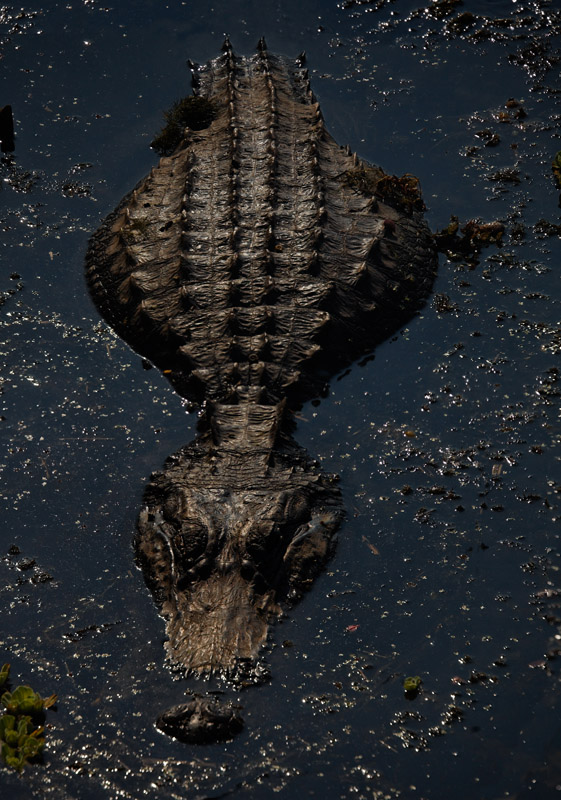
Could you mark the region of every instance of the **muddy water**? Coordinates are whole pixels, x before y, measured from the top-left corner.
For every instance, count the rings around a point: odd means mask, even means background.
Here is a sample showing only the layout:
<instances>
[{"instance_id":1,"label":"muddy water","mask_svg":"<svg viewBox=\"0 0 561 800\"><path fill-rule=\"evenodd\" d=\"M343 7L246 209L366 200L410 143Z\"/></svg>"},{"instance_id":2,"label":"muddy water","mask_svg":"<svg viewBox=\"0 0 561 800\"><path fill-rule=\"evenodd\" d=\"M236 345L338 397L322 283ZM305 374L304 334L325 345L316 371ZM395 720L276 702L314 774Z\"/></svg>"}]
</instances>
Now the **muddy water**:
<instances>
[{"instance_id":1,"label":"muddy water","mask_svg":"<svg viewBox=\"0 0 561 800\"><path fill-rule=\"evenodd\" d=\"M558 797L561 778L558 624L560 484L559 407L559 196L551 172L551 159L561 147L559 127L559 2L338 2L120 3L113 8L87 1L0 9L0 105L11 102L16 120L16 150L0 162L2 417L0 574L0 661L10 661L15 680L60 697L57 712L49 712L45 763L18 775L1 770L0 786L9 797L114 798L286 797L473 799ZM149 144L165 108L189 89L185 59L205 61L216 54L226 31L239 52L251 52L263 33L271 50L294 55L306 49L314 89L332 135L387 171L420 177L432 229L445 227L451 215L505 222L503 247L488 248L476 262L443 258L433 300L397 337L378 348L373 359L333 381L329 397L302 410L297 439L341 477L348 515L333 562L301 604L276 628L268 658L274 680L269 685L229 695L243 705L247 728L234 742L202 748L186 747L163 737L152 727L155 715L196 685L174 680L163 665L163 627L134 563L130 541L144 481L169 453L192 438L196 421L166 384L100 322L83 286L83 261L88 235L156 160ZM413 700L404 697L403 678L420 675L422 690Z\"/></svg>"}]
</instances>

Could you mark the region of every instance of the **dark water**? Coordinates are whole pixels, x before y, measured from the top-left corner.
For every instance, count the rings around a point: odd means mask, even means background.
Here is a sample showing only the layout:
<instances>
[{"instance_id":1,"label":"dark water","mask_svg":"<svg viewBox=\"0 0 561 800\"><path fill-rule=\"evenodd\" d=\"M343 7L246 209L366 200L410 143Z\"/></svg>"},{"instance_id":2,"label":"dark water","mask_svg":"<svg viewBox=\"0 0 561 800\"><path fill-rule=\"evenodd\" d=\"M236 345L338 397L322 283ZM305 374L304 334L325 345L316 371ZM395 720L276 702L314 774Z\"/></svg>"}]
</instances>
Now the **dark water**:
<instances>
[{"instance_id":1,"label":"dark water","mask_svg":"<svg viewBox=\"0 0 561 800\"><path fill-rule=\"evenodd\" d=\"M322 2L123 2L109 8L94 0L0 8L0 105L12 103L17 125L16 152L2 159L0 174L2 385L0 661L10 661L15 679L59 696L58 711L49 714L45 763L18 775L0 770L1 797L114 798L323 797L518 800L561 797L561 700L559 696L558 619L560 493L559 356L561 352L558 199L550 162L561 145L559 84L561 3L528 0L425 4L397 0ZM297 437L327 468L339 472L349 514L334 561L302 603L275 629L269 658L273 682L232 696L243 704L247 730L231 743L200 748L175 743L156 732L151 721L193 685L174 681L163 665L163 626L133 562L131 539L143 484L169 453L192 438L195 424L167 384L101 324L83 285L83 261L88 235L156 160L148 145L166 107L188 90L187 58L204 61L216 55L226 31L239 52L250 53L263 33L271 49L292 55L306 49L313 85L334 138L390 172L416 174L421 180L432 229L446 226L450 214L505 222L505 245L485 251L477 265L442 260L434 301L393 340L378 348L375 359L333 383L330 397L304 409ZM422 676L422 693L407 701L401 684L408 674Z\"/></svg>"}]
</instances>

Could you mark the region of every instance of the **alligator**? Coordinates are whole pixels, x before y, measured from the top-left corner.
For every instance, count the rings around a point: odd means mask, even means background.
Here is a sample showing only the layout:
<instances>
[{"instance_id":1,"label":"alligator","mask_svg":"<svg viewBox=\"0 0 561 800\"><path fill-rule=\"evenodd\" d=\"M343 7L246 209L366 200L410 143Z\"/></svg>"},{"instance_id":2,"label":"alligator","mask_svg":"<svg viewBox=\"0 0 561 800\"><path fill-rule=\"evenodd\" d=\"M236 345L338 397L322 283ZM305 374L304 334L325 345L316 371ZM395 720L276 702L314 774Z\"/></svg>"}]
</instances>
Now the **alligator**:
<instances>
[{"instance_id":1,"label":"alligator","mask_svg":"<svg viewBox=\"0 0 561 800\"><path fill-rule=\"evenodd\" d=\"M179 395L200 410L197 439L171 456L146 486L135 542L138 561L166 624L168 662L188 675L220 676L243 685L267 677L260 653L267 640L270 623L307 590L331 554L344 511L336 477L328 474L294 441L295 410L323 393L330 378L398 329L422 306L431 290L437 264L434 241L421 213L424 209L416 178L390 176L335 142L327 131L305 67L305 55L292 59L270 53L262 39L252 57L238 57L227 38L219 57L202 66L191 64L195 113L154 169L120 203L91 238L87 256L87 277L90 293L101 315L135 351L163 371ZM183 741L202 742L230 738L243 724L235 707L206 697L195 698L164 713L156 723L161 729Z\"/></svg>"}]
</instances>

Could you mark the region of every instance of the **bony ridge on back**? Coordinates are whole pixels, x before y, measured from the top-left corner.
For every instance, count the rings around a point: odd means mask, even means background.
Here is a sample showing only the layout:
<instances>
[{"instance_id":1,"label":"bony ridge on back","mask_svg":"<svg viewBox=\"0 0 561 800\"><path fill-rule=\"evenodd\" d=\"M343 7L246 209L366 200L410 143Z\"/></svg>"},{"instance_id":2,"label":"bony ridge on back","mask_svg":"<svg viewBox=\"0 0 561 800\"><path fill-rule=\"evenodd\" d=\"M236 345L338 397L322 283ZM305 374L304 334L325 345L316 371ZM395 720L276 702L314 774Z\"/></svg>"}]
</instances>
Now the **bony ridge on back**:
<instances>
[{"instance_id":1,"label":"bony ridge on back","mask_svg":"<svg viewBox=\"0 0 561 800\"><path fill-rule=\"evenodd\" d=\"M262 39L254 56L237 56L227 38L219 57L202 66L192 65L194 97L205 113L194 120L187 101L184 123L179 108L173 150L124 198L91 238L87 258L87 277L92 298L105 319L130 346L161 369L181 396L202 408L199 437L170 457L146 488L136 539L137 556L166 623L168 662L191 675L221 675L233 682L259 681L265 673L259 657L273 619L310 586L332 552L334 536L344 513L337 483L293 440L293 411L321 392L332 375L392 333L418 310L430 292L438 262L432 238L423 218L418 182L412 176L392 177L337 144L327 130L301 57L292 59L270 53ZM168 733L188 741L209 741L231 737L242 725L237 709L206 698L196 698L163 714L158 724Z\"/></svg>"}]
</instances>

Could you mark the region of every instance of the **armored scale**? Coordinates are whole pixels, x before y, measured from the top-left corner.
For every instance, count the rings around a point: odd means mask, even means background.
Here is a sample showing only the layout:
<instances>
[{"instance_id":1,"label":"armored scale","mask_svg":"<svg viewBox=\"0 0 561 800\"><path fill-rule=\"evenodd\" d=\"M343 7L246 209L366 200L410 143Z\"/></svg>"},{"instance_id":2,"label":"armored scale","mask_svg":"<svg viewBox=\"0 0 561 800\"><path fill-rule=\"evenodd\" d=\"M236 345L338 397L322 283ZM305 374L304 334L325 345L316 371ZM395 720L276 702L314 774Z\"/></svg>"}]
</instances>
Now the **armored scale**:
<instances>
[{"instance_id":1,"label":"armored scale","mask_svg":"<svg viewBox=\"0 0 561 800\"><path fill-rule=\"evenodd\" d=\"M258 655L283 601L296 600L326 563L343 510L336 482L292 439L293 411L320 392L334 373L371 349L413 315L429 294L438 263L432 237L424 221L416 178L389 176L337 144L327 131L303 62L270 54L262 40L254 57L237 57L227 39L221 56L203 66L193 65L193 102L200 116L181 129L176 146L120 203L90 240L86 273L92 298L104 318L132 348L161 369L181 396L201 408L199 436L168 459L162 471L151 475L138 522L136 549L144 574L165 619L168 661L189 674L219 674L233 681L259 680L262 669ZM241 724L237 713L223 704L198 699L165 713L158 722L163 729L190 742L230 737Z\"/></svg>"}]
</instances>

